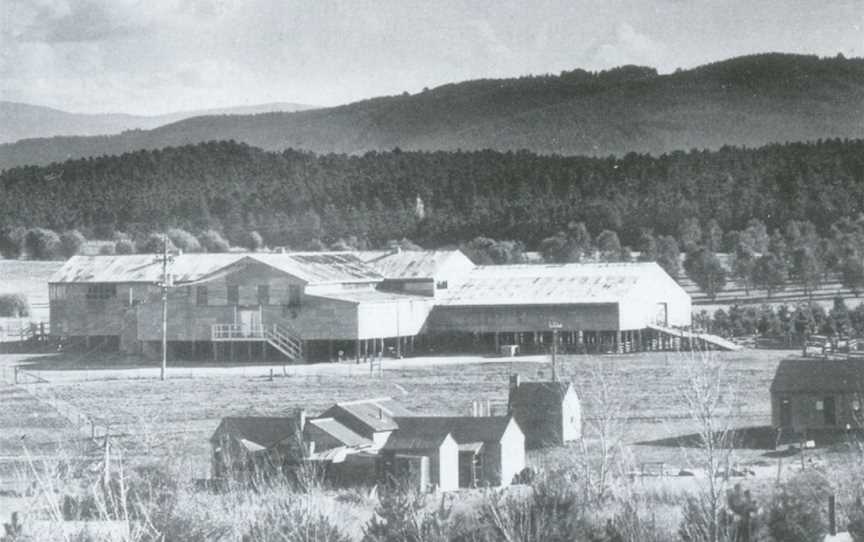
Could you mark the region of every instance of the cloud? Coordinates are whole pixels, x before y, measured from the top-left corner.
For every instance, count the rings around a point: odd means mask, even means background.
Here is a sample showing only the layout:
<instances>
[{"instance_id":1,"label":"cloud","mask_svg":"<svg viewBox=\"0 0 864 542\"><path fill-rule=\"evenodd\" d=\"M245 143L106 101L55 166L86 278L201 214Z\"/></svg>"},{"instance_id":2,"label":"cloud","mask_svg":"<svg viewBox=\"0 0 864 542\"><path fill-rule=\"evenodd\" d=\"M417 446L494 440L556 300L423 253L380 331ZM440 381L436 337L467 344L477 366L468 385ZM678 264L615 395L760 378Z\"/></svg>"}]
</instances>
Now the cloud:
<instances>
[{"instance_id":1,"label":"cloud","mask_svg":"<svg viewBox=\"0 0 864 542\"><path fill-rule=\"evenodd\" d=\"M646 34L638 32L631 24L624 22L616 26L614 40L599 44L594 52L591 61L595 68L602 69L631 64L648 65L656 67L663 64L666 53L666 47Z\"/></svg>"},{"instance_id":2,"label":"cloud","mask_svg":"<svg viewBox=\"0 0 864 542\"><path fill-rule=\"evenodd\" d=\"M124 0L75 0L37 1L12 0L12 6L8 10L15 16L13 38L20 42L33 42L58 43L104 41L116 37L123 37L143 31L149 21L143 17L131 2Z\"/></svg>"}]
</instances>

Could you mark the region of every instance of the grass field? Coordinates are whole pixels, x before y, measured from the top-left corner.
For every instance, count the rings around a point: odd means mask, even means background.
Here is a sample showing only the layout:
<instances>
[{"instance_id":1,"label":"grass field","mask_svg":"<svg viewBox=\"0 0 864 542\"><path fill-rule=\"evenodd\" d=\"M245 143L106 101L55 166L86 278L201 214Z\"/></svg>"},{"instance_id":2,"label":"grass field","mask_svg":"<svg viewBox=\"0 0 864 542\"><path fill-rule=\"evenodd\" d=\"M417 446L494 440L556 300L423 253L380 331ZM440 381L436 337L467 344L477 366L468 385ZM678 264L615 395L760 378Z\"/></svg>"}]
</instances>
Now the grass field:
<instances>
[{"instance_id":1,"label":"grass field","mask_svg":"<svg viewBox=\"0 0 864 542\"><path fill-rule=\"evenodd\" d=\"M268 369L261 367L226 374L196 369L182 370L164 383L151 377L123 377L123 371L88 372L85 380L64 380L65 370L40 370L39 374L50 382L38 385L40 393L49 392L89 416L104 421L124 448L128 460L145 462L166 457L188 458L190 476L206 476L209 457L208 438L224 415L283 415L301 406L313 415L336 401L378 396L394 396L416 412L440 414L468 414L473 400L490 400L496 413L505 412L509 373L518 372L526 379L538 378L538 371L549 377L548 364L516 362L432 365L385 370L382 377L368 375L361 367L350 374L301 374L268 380ZM563 356L560 366L563 377L572 381L582 397L587 436L590 419L605 406L593 403L591 385L600 362L618 398L622 401L626 443L632 445L635 456L681 464L681 447L673 440L693 433L697 429L682 402L681 388L686 382L686 366L694 361L685 354L649 353L619 356ZM736 427L764 426L770 424L769 384L783 351L746 351L734 353L714 353L724 363L724 377L736 391L732 417ZM13 401L22 393L14 388L0 389L0 401ZM1 417L2 431L19 422L19 415ZM15 453L8 441L0 439L0 456ZM53 423L47 412L34 410L38 423ZM35 427L29 441L38 444L41 438ZM754 458L765 451L749 451ZM60 433L41 440L52 441Z\"/></svg>"}]
</instances>

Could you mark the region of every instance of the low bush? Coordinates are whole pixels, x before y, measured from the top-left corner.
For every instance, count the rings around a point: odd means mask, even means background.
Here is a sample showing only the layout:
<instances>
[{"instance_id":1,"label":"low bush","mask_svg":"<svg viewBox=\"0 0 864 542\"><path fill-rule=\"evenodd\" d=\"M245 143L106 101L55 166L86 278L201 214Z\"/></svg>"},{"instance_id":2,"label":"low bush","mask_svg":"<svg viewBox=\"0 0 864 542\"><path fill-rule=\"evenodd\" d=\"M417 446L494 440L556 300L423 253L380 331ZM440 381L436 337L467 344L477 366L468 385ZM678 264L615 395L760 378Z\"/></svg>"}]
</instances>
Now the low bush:
<instances>
[{"instance_id":1,"label":"low bush","mask_svg":"<svg viewBox=\"0 0 864 542\"><path fill-rule=\"evenodd\" d=\"M821 542L828 531L824 508L831 490L827 480L819 471L814 470L802 473L790 479L774 497L770 505L768 516L768 528L771 540L778 542Z\"/></svg>"},{"instance_id":2,"label":"low bush","mask_svg":"<svg viewBox=\"0 0 864 542\"><path fill-rule=\"evenodd\" d=\"M29 316L30 312L29 305L26 298L23 294L13 293L7 294L0 294L0 317L9 317L16 318Z\"/></svg>"}]
</instances>

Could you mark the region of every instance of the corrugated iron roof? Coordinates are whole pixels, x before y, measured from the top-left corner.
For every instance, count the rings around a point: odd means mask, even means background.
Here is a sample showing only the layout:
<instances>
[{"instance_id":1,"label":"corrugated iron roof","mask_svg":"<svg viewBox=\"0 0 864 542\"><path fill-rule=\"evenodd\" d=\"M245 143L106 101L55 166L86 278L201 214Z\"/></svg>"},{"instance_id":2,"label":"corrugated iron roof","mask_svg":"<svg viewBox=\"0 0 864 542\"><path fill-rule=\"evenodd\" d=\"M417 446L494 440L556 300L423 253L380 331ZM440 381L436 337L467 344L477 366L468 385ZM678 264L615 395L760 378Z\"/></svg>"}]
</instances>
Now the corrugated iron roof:
<instances>
[{"instance_id":1,"label":"corrugated iron roof","mask_svg":"<svg viewBox=\"0 0 864 542\"><path fill-rule=\"evenodd\" d=\"M432 450L439 447L450 434L449 430L445 427L434 424L412 424L407 422L400 429L390 434L381 451L417 451Z\"/></svg>"},{"instance_id":2,"label":"corrugated iron roof","mask_svg":"<svg viewBox=\"0 0 864 542\"><path fill-rule=\"evenodd\" d=\"M380 290L368 289L370 290L348 290L344 291L315 294L311 294L310 297L317 297L342 301L358 304L363 303L404 301L421 301L431 303L434 301L428 296L404 294Z\"/></svg>"},{"instance_id":3,"label":"corrugated iron roof","mask_svg":"<svg viewBox=\"0 0 864 542\"><path fill-rule=\"evenodd\" d=\"M362 446L371 444L371 440L367 439L353 431L338 421L331 417L317 418L308 420L309 423L314 425L341 443L346 446Z\"/></svg>"},{"instance_id":4,"label":"corrugated iron roof","mask_svg":"<svg viewBox=\"0 0 864 542\"><path fill-rule=\"evenodd\" d=\"M263 263L312 284L348 282L377 282L383 278L380 274L353 253L336 253L192 253L175 255L169 265L169 273L176 284L196 281L213 274L226 267L246 261ZM161 281L162 269L159 257L152 254L128 255L75 256L69 259L49 281L55 283L71 283L78 282L111 283L139 282L154 283Z\"/></svg>"},{"instance_id":5,"label":"corrugated iron roof","mask_svg":"<svg viewBox=\"0 0 864 542\"><path fill-rule=\"evenodd\" d=\"M394 416L410 416L412 412L391 398L373 398L356 401L338 403L323 413L321 417L339 417L340 411L350 416L374 432L395 430L398 426L394 421Z\"/></svg>"},{"instance_id":6,"label":"corrugated iron roof","mask_svg":"<svg viewBox=\"0 0 864 542\"><path fill-rule=\"evenodd\" d=\"M478 306L528 304L558 304L615 303L631 296L641 288L652 288L651 283L659 277L658 273L665 273L655 262L639 263L612 263L590 264L583 263L535 265L531 264L479 266L470 271L463 279L453 284L443 297L441 304L449 306Z\"/></svg>"},{"instance_id":7,"label":"corrugated iron roof","mask_svg":"<svg viewBox=\"0 0 864 542\"><path fill-rule=\"evenodd\" d=\"M836 393L840 392L857 393L864 393L864 361L858 360L828 360L809 358L794 358L782 360L779 364L770 387L772 393Z\"/></svg>"},{"instance_id":8,"label":"corrugated iron roof","mask_svg":"<svg viewBox=\"0 0 864 542\"><path fill-rule=\"evenodd\" d=\"M554 381L544 381L542 382L521 382L516 389L511 391L509 399L511 406L519 410L523 408L541 411L545 411L551 407L560 407L561 402L571 388L570 382Z\"/></svg>"},{"instance_id":9,"label":"corrugated iron roof","mask_svg":"<svg viewBox=\"0 0 864 542\"><path fill-rule=\"evenodd\" d=\"M385 277L389 279L432 279L446 262L452 258L467 258L460 250L430 250L428 251L394 251L382 253L375 252L359 253L357 254Z\"/></svg>"},{"instance_id":10,"label":"corrugated iron roof","mask_svg":"<svg viewBox=\"0 0 864 542\"><path fill-rule=\"evenodd\" d=\"M247 417L224 417L211 440L215 439L221 430L240 441L246 441L265 448L270 448L285 440L298 438L297 419L292 417L272 417L251 416ZM249 448L249 444L243 444Z\"/></svg>"},{"instance_id":11,"label":"corrugated iron roof","mask_svg":"<svg viewBox=\"0 0 864 542\"><path fill-rule=\"evenodd\" d=\"M395 417L398 428L393 435L401 435L410 437L427 434L432 435L451 434L458 444L490 442L498 442L503 435L510 421L509 416L461 417L429 416Z\"/></svg>"}]
</instances>

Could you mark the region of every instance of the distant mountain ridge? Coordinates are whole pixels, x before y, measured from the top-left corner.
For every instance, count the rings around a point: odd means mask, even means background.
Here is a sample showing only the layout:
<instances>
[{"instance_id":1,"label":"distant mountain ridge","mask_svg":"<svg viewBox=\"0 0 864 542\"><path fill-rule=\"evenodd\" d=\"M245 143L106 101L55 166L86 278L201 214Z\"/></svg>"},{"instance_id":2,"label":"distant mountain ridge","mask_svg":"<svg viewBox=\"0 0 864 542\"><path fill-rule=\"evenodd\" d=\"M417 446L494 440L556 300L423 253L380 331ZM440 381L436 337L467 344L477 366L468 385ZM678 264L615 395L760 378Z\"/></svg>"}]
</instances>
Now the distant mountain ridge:
<instances>
[{"instance_id":1,"label":"distant mountain ridge","mask_svg":"<svg viewBox=\"0 0 864 542\"><path fill-rule=\"evenodd\" d=\"M773 142L864 137L864 59L826 58L776 53L739 57L661 76L652 68L629 66L599 73L578 70L552 75L496 80L480 80L445 85L412 95L381 97L336 107L290 113L226 116L199 116L149 130L139 130L108 137L60 137L22 141L0 147L0 169L25 164L43 164L66 159L174 146L212 140L235 140L268 150L303 149L321 153L361 153L398 147L408 150L473 150L489 148L502 151L525 149L546 154L601 156L634 152L658 154L681 149L702 148L716 149L724 145L758 146Z\"/></svg>"},{"instance_id":2,"label":"distant mountain ridge","mask_svg":"<svg viewBox=\"0 0 864 542\"><path fill-rule=\"evenodd\" d=\"M135 129L151 129L192 117L204 115L246 115L270 112L290 112L310 109L314 106L283 102L231 107L183 111L160 115L147 116L116 113L85 114L68 112L50 107L0 100L0 143L9 143L24 139L64 135L77 136L118 134L124 131Z\"/></svg>"}]
</instances>

